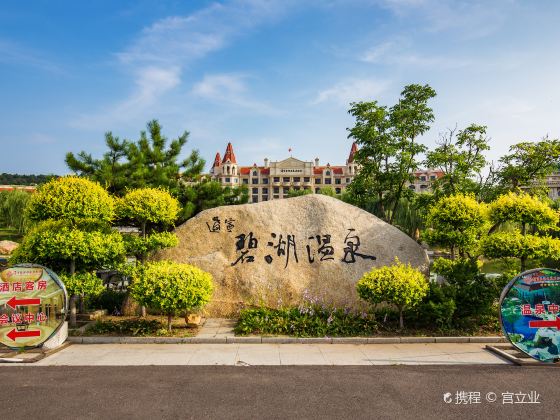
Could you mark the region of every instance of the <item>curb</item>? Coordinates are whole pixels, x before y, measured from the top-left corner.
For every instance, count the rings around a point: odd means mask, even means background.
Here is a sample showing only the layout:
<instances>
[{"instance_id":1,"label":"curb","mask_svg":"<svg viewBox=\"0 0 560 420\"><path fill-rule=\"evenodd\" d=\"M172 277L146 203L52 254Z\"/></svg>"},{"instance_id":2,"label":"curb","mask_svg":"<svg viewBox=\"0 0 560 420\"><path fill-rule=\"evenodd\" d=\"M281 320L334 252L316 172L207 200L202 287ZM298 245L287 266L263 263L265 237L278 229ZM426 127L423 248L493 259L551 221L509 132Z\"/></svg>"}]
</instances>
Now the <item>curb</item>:
<instances>
[{"instance_id":1,"label":"curb","mask_svg":"<svg viewBox=\"0 0 560 420\"><path fill-rule=\"evenodd\" d=\"M400 344L423 343L502 343L507 342L503 336L444 337L330 337L314 338L251 336L197 337L114 337L92 336L90 337L68 337L68 342L79 344L235 344L347 344Z\"/></svg>"}]
</instances>

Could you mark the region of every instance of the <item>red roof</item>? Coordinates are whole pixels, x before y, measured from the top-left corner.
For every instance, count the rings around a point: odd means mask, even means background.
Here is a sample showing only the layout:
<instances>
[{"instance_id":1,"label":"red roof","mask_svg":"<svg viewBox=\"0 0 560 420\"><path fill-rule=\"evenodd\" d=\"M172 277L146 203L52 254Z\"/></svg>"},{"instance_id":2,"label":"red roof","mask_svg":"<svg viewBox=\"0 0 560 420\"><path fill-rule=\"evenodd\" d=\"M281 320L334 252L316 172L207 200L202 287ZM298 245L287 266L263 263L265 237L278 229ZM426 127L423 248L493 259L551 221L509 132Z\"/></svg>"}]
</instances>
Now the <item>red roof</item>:
<instances>
[{"instance_id":1,"label":"red roof","mask_svg":"<svg viewBox=\"0 0 560 420\"><path fill-rule=\"evenodd\" d=\"M340 166L335 166L337 167L332 166L326 167L328 166L321 166L319 167L315 167L314 170L314 174L317 175L321 175L324 170L329 169L333 171L333 174L340 175L342 176L344 167Z\"/></svg>"},{"instance_id":2,"label":"red roof","mask_svg":"<svg viewBox=\"0 0 560 420\"><path fill-rule=\"evenodd\" d=\"M358 149L356 142L353 142L349 156L348 161L348 163L352 163L354 160L355 153L359 150Z\"/></svg>"},{"instance_id":3,"label":"red roof","mask_svg":"<svg viewBox=\"0 0 560 420\"><path fill-rule=\"evenodd\" d=\"M228 160L232 163L237 163L236 160L235 153L234 155L233 148L231 142L228 142L228 143L224 157L222 163L226 163Z\"/></svg>"},{"instance_id":4,"label":"red roof","mask_svg":"<svg viewBox=\"0 0 560 420\"><path fill-rule=\"evenodd\" d=\"M270 174L270 168L252 166L250 167L240 167L239 170L240 175L250 175L252 170L258 170L261 174L266 175Z\"/></svg>"},{"instance_id":5,"label":"red roof","mask_svg":"<svg viewBox=\"0 0 560 420\"><path fill-rule=\"evenodd\" d=\"M212 168L217 167L219 167L221 164L221 157L219 152L217 152L215 158Z\"/></svg>"}]
</instances>

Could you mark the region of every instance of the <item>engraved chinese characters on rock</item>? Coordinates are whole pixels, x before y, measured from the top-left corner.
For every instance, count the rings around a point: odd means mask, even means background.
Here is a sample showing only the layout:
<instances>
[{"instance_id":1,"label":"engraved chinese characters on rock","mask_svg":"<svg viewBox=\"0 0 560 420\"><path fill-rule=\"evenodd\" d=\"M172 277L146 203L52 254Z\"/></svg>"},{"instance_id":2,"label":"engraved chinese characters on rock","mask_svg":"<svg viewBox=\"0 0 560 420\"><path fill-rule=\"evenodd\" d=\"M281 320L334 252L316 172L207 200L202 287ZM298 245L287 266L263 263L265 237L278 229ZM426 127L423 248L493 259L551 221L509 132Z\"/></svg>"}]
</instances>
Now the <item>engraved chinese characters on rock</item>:
<instances>
[{"instance_id":1,"label":"engraved chinese characters on rock","mask_svg":"<svg viewBox=\"0 0 560 420\"><path fill-rule=\"evenodd\" d=\"M222 223L219 217L217 216L213 217L211 221L207 221L206 224L210 233L220 233L222 230ZM231 218L225 218L224 222L226 231L227 233L231 233L233 230L235 226L234 224L235 220Z\"/></svg>"},{"instance_id":2,"label":"engraved chinese characters on rock","mask_svg":"<svg viewBox=\"0 0 560 420\"><path fill-rule=\"evenodd\" d=\"M284 263L284 268L287 268L291 261L299 265L298 248L298 243L295 235L288 233L276 233L274 232L270 234L271 239L267 243L267 247L271 248L264 257L264 261L270 265L276 258L280 260ZM305 246L308 264L312 264L331 261L335 261L335 248L332 243L332 234L319 233L307 237L307 242ZM258 239L254 235L252 231L247 234L241 234L235 237L236 260L231 263L231 267L239 264L255 262L255 256L258 246ZM362 244L359 237L355 232L355 229L350 228L345 236L344 243L341 247L343 255L339 260L347 264L352 264L356 262L356 257L364 259L376 260L375 256L358 252Z\"/></svg>"}]
</instances>

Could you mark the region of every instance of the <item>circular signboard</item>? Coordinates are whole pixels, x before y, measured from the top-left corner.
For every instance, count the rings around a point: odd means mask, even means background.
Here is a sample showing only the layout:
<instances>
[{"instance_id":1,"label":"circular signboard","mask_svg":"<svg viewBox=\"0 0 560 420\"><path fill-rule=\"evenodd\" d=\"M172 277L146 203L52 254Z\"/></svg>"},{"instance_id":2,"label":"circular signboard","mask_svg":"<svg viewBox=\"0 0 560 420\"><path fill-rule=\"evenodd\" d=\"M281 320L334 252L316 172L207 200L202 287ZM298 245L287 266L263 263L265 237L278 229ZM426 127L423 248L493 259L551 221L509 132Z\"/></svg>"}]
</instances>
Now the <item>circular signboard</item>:
<instances>
[{"instance_id":1,"label":"circular signboard","mask_svg":"<svg viewBox=\"0 0 560 420\"><path fill-rule=\"evenodd\" d=\"M32 264L20 264L0 271L0 343L11 348L27 348L38 347L55 334L64 323L67 305L67 293L63 284L53 271L41 266Z\"/></svg>"},{"instance_id":2,"label":"circular signboard","mask_svg":"<svg viewBox=\"0 0 560 420\"><path fill-rule=\"evenodd\" d=\"M527 271L515 277L503 290L500 300L500 320L505 335L513 346L535 359L544 362L558 362L560 358L560 270L542 268Z\"/></svg>"}]
</instances>

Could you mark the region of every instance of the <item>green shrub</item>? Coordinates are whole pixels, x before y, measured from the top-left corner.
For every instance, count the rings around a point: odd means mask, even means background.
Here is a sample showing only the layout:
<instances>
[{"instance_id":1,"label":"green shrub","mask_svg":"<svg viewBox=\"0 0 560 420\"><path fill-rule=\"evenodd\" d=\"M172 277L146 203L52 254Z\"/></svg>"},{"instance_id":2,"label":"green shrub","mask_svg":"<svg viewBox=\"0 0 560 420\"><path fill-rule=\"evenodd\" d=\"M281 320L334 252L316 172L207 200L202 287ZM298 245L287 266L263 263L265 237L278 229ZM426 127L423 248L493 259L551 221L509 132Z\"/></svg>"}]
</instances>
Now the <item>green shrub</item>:
<instances>
[{"instance_id":1,"label":"green shrub","mask_svg":"<svg viewBox=\"0 0 560 420\"><path fill-rule=\"evenodd\" d=\"M350 336L366 336L374 334L377 330L377 325L373 317L366 313L355 313L347 309L331 308L321 305L303 305L299 307L272 309L267 308L245 309L240 312L238 323L235 328L235 333L241 335L252 334L275 335L287 335L301 337Z\"/></svg>"},{"instance_id":2,"label":"green shrub","mask_svg":"<svg viewBox=\"0 0 560 420\"><path fill-rule=\"evenodd\" d=\"M87 330L87 335L112 335L135 336L148 336L159 335L159 332L163 327L162 323L157 320L150 320L139 318L141 319L136 319L113 321L103 321L99 320Z\"/></svg>"},{"instance_id":3,"label":"green shrub","mask_svg":"<svg viewBox=\"0 0 560 420\"><path fill-rule=\"evenodd\" d=\"M168 328L171 332L171 319L178 312L184 312L200 308L206 304L210 299L213 291L212 276L208 273L188 264L179 264L168 261L147 263L134 271L132 284L129 289L133 298L141 304L162 312L168 316Z\"/></svg>"},{"instance_id":4,"label":"green shrub","mask_svg":"<svg viewBox=\"0 0 560 420\"><path fill-rule=\"evenodd\" d=\"M384 302L395 305L399 309L400 328L404 328L403 313L404 309L417 305L424 297L428 290L428 283L424 275L418 270L414 268L409 264L405 265L395 259L395 263L391 266L386 266L374 268L360 279L357 284L357 292L360 297L375 307L379 303Z\"/></svg>"},{"instance_id":5,"label":"green shrub","mask_svg":"<svg viewBox=\"0 0 560 420\"><path fill-rule=\"evenodd\" d=\"M456 309L456 305L453 297L455 292L452 287L445 285L440 285L436 283L430 283L428 291L423 300L416 306L406 311L405 318L411 321L417 327L422 327L431 329L436 328L439 330L451 329L453 317Z\"/></svg>"},{"instance_id":6,"label":"green shrub","mask_svg":"<svg viewBox=\"0 0 560 420\"><path fill-rule=\"evenodd\" d=\"M440 258L433 262L432 270L443 276L450 287L450 291L455 302L456 308L454 315L454 324L457 326L465 325L472 322L472 318L478 318L492 313L494 304L499 297L501 290L498 286L498 282L485 276L480 270L480 263L475 259L463 259L451 260Z\"/></svg>"},{"instance_id":7,"label":"green shrub","mask_svg":"<svg viewBox=\"0 0 560 420\"><path fill-rule=\"evenodd\" d=\"M123 291L117 291L105 288L100 294L92 297L88 301L88 305L92 308L99 309L103 309L107 310L108 314L113 314L116 310L120 312L124 299L127 293Z\"/></svg>"}]
</instances>

